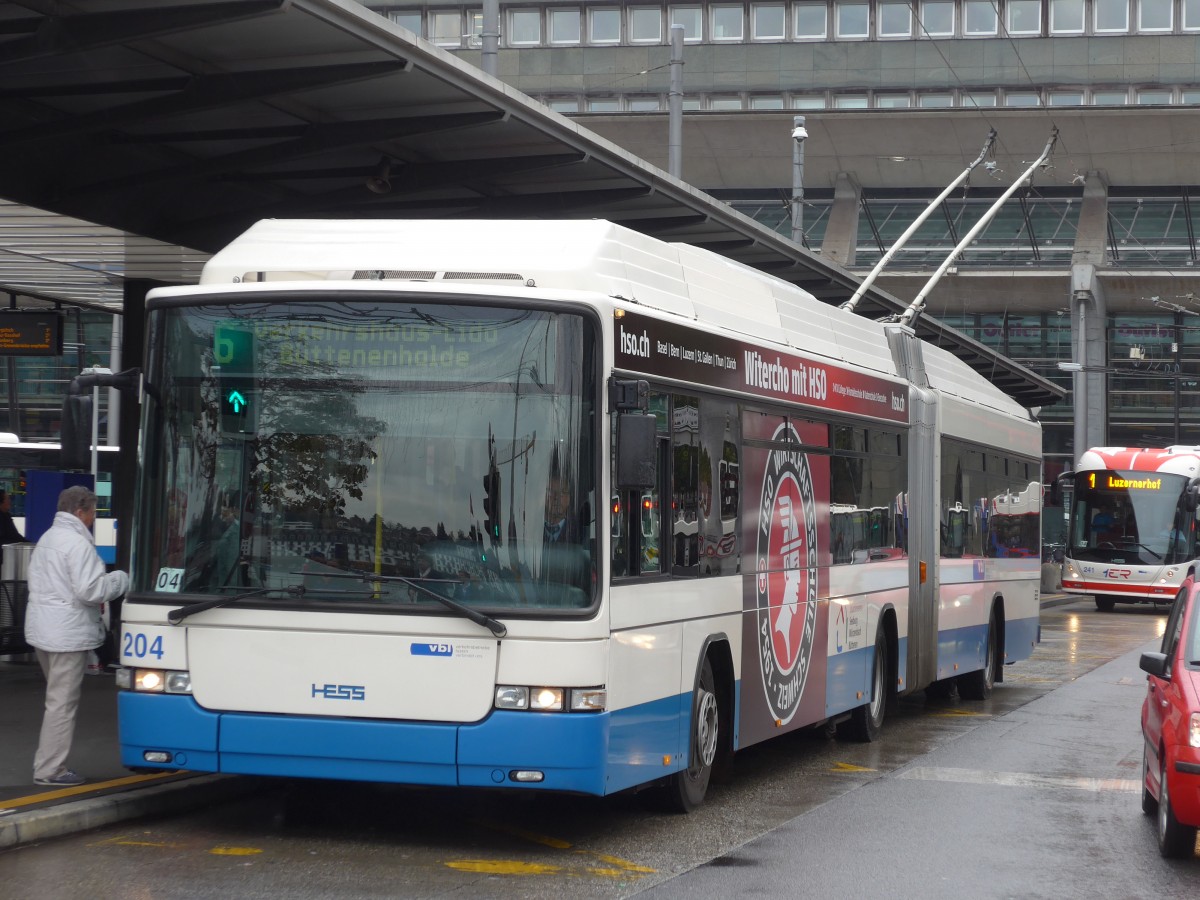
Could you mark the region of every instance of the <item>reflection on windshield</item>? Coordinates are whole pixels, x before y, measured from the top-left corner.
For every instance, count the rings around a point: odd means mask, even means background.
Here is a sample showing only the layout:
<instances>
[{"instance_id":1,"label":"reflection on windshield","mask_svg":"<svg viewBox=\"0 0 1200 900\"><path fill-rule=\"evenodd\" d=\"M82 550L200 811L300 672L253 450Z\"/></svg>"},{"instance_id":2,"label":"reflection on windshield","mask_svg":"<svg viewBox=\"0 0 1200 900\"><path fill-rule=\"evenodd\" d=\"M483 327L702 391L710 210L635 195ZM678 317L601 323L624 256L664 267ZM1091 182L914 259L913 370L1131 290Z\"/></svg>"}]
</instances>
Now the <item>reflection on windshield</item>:
<instances>
[{"instance_id":1,"label":"reflection on windshield","mask_svg":"<svg viewBox=\"0 0 1200 900\"><path fill-rule=\"evenodd\" d=\"M594 557L594 334L580 316L524 310L383 303L376 298L366 302L301 302L161 310L152 313L151 365L163 396L146 404L146 465L135 544L135 589L215 594L264 587L304 586L305 601L440 606L430 592L475 606L581 609L591 604ZM362 579L369 574L404 577L412 582Z\"/></svg>"},{"instance_id":2,"label":"reflection on windshield","mask_svg":"<svg viewBox=\"0 0 1200 900\"><path fill-rule=\"evenodd\" d=\"M1195 554L1194 516L1180 503L1186 479L1182 476L1158 473L1104 471L1079 473L1076 477L1074 505L1072 517L1071 556L1082 561L1139 563L1150 565L1174 564L1191 559Z\"/></svg>"}]
</instances>

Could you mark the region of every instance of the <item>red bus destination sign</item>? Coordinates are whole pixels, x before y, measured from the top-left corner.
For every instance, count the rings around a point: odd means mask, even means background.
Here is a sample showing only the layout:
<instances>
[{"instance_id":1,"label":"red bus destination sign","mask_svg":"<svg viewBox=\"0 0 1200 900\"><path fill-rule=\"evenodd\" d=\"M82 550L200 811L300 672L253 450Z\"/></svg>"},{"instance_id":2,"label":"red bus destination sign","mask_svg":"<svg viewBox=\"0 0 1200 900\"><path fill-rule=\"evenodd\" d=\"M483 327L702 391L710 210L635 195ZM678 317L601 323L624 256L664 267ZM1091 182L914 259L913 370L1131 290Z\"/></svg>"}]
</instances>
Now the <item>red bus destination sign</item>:
<instances>
[{"instance_id":1,"label":"red bus destination sign","mask_svg":"<svg viewBox=\"0 0 1200 900\"><path fill-rule=\"evenodd\" d=\"M906 386L870 375L851 371L830 363L761 347L628 312L624 317L617 319L614 336L615 363L618 368L770 398L790 401L814 408L908 423Z\"/></svg>"}]
</instances>

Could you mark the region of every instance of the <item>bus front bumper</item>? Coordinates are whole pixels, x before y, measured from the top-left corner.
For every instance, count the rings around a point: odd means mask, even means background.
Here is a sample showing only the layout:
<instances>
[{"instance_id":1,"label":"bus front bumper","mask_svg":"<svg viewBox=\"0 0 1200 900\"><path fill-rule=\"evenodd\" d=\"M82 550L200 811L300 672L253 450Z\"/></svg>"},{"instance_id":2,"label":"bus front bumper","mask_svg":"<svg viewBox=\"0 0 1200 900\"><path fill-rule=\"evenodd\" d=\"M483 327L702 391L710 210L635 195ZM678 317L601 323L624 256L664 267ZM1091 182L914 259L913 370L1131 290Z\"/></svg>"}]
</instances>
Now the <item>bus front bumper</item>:
<instances>
[{"instance_id":1,"label":"bus front bumper","mask_svg":"<svg viewBox=\"0 0 1200 900\"><path fill-rule=\"evenodd\" d=\"M143 694L121 690L118 700L121 763L129 768L175 770L449 786L520 787L602 795L610 791L605 772L610 722L609 713L541 713L496 711L477 724L450 724L327 717L309 717L206 711L189 695Z\"/></svg>"}]
</instances>

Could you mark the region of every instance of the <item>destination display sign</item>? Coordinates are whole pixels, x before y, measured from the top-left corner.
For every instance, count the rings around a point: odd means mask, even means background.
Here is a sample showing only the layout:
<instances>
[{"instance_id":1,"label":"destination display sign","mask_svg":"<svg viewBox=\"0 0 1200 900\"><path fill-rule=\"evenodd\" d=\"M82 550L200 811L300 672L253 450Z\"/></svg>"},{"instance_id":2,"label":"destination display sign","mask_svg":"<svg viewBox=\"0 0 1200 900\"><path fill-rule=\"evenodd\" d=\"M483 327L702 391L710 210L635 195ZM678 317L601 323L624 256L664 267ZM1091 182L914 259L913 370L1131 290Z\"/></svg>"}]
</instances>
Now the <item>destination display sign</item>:
<instances>
[{"instance_id":1,"label":"destination display sign","mask_svg":"<svg viewBox=\"0 0 1200 900\"><path fill-rule=\"evenodd\" d=\"M62 354L62 322L61 315L53 311L13 310L0 310L0 355L17 356L56 356Z\"/></svg>"},{"instance_id":2,"label":"destination display sign","mask_svg":"<svg viewBox=\"0 0 1200 900\"><path fill-rule=\"evenodd\" d=\"M763 348L748 343L632 313L617 320L614 335L615 364L618 368L798 403L813 408L868 416L899 423L908 423L907 390L905 384L850 370L823 360Z\"/></svg>"}]
</instances>

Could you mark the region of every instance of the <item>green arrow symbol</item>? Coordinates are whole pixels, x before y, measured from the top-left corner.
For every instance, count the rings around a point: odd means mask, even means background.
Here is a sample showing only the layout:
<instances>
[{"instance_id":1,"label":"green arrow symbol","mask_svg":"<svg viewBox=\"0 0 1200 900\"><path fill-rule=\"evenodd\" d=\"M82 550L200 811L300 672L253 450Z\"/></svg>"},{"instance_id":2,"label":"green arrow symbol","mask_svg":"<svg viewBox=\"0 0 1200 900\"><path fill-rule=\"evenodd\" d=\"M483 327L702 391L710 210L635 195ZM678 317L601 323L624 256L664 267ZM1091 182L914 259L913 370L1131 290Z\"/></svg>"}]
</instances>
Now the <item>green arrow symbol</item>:
<instances>
[{"instance_id":1,"label":"green arrow symbol","mask_svg":"<svg viewBox=\"0 0 1200 900\"><path fill-rule=\"evenodd\" d=\"M229 394L228 401L232 407L234 413L239 413L241 409L246 403L245 398L236 389Z\"/></svg>"}]
</instances>

